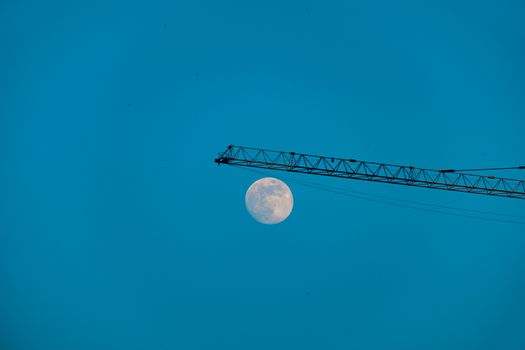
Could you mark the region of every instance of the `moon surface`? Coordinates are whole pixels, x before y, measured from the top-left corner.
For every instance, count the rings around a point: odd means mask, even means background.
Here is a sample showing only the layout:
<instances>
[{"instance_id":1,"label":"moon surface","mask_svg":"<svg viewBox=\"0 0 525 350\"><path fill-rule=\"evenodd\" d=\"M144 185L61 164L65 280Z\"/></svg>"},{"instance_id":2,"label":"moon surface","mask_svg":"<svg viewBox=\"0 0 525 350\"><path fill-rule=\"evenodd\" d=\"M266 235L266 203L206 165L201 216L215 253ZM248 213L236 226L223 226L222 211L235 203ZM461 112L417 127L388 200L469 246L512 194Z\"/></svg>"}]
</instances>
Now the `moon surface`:
<instances>
[{"instance_id":1,"label":"moon surface","mask_svg":"<svg viewBox=\"0 0 525 350\"><path fill-rule=\"evenodd\" d=\"M293 196L289 187L282 181L278 179L270 177L266 177L255 181L248 189L245 196L245 201L247 210L254 219L263 224L277 224L285 220L290 214L293 208Z\"/></svg>"}]
</instances>

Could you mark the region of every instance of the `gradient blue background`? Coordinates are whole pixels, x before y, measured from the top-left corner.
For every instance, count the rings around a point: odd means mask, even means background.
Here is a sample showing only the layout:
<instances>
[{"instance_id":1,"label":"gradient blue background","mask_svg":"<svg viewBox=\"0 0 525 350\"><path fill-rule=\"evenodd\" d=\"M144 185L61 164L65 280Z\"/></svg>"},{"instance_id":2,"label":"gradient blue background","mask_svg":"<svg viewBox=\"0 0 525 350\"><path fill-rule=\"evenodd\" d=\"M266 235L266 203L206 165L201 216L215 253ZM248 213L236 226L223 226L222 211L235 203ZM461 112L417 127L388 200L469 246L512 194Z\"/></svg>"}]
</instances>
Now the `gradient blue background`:
<instances>
[{"instance_id":1,"label":"gradient blue background","mask_svg":"<svg viewBox=\"0 0 525 350\"><path fill-rule=\"evenodd\" d=\"M525 349L525 226L426 213L342 196L289 183L295 195L295 209L287 221L275 227L255 223L244 208L244 191L260 176L213 163L213 158L230 143L251 146L437 168L522 165L525 145L525 4L521 1L197 1L1 1L0 5L0 349L8 349ZM523 201L287 174L290 178L399 198L525 216ZM505 173L510 177L523 177L521 173Z\"/></svg>"}]
</instances>

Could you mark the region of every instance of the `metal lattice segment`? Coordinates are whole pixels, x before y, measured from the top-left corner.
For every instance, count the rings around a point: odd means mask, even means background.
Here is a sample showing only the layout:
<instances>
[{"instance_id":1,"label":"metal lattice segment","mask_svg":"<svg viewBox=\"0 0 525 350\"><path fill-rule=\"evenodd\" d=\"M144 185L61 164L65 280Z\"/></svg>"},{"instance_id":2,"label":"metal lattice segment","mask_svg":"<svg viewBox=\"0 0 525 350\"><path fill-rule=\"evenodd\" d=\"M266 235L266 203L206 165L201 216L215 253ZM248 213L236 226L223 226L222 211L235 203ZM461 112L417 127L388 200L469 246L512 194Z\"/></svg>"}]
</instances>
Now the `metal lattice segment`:
<instances>
[{"instance_id":1,"label":"metal lattice segment","mask_svg":"<svg viewBox=\"0 0 525 350\"><path fill-rule=\"evenodd\" d=\"M219 154L215 161L216 163L284 171L336 177L368 181L398 184L403 185L438 189L514 198L525 199L525 180L520 180L461 173L450 170L435 170L418 168L411 166L405 166L362 161L356 160L279 151L268 150L230 145L225 151Z\"/></svg>"}]
</instances>

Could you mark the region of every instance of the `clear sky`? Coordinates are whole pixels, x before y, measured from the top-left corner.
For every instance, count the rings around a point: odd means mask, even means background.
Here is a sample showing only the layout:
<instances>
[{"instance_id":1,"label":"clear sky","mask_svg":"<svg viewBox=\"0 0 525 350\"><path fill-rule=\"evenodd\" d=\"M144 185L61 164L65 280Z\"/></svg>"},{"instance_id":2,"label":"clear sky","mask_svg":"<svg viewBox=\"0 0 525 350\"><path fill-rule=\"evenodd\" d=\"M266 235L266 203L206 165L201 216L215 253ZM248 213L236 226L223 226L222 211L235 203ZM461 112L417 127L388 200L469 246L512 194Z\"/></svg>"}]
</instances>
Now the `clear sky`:
<instances>
[{"instance_id":1,"label":"clear sky","mask_svg":"<svg viewBox=\"0 0 525 350\"><path fill-rule=\"evenodd\" d=\"M0 349L142 349L525 349L525 226L437 214L353 198L298 185L286 179L314 182L392 198L525 216L525 201L290 174L270 173L288 183L294 194L295 209L285 223L263 226L251 218L244 207L244 192L260 175L212 163L216 154L232 144L436 168L458 168L521 165L525 162L525 6L523 1L163 1L1 1L0 6ZM495 174L525 178L520 172Z\"/></svg>"}]
</instances>

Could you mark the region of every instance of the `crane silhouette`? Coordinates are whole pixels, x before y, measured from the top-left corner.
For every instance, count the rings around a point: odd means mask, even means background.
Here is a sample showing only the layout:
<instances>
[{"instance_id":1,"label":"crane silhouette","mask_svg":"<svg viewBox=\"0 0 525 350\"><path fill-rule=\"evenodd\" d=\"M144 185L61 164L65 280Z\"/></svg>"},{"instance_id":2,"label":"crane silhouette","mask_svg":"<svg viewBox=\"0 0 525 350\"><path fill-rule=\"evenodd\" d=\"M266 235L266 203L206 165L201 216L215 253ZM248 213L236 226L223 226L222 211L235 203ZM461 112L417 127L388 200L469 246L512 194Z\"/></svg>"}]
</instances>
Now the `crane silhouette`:
<instances>
[{"instance_id":1,"label":"crane silhouette","mask_svg":"<svg viewBox=\"0 0 525 350\"><path fill-rule=\"evenodd\" d=\"M521 199L525 199L525 181L522 180L472 174L468 174L469 171L499 170L508 169L525 169L525 166L520 166L504 168L495 168L456 170L452 169L435 170L419 168L411 166L396 165L358 160L270 150L240 146L229 145L225 151L220 153L215 161L218 165L222 164L308 174L402 185L495 196Z\"/></svg>"}]
</instances>

